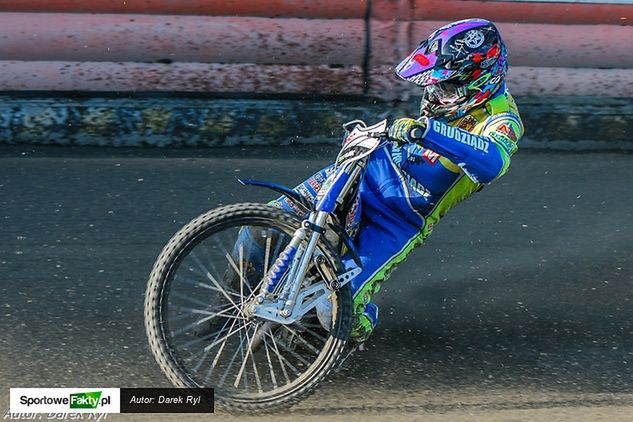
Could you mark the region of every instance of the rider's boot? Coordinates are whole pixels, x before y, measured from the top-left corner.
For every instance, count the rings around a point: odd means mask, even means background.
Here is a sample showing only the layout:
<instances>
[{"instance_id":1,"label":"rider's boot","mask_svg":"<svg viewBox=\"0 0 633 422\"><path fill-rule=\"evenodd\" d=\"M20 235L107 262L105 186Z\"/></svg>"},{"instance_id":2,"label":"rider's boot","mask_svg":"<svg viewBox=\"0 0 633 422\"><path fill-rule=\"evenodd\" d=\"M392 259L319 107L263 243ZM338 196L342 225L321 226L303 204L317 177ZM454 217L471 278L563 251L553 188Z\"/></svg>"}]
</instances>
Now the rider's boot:
<instances>
[{"instance_id":1,"label":"rider's boot","mask_svg":"<svg viewBox=\"0 0 633 422\"><path fill-rule=\"evenodd\" d=\"M378 306L371 302L364 306L361 312L355 314L352 324L352 329L350 337L354 342L361 344L367 340L376 326L378 318Z\"/></svg>"},{"instance_id":2,"label":"rider's boot","mask_svg":"<svg viewBox=\"0 0 633 422\"><path fill-rule=\"evenodd\" d=\"M342 367L349 358L357 351L363 351L365 342L369 337L377 323L378 315L378 306L373 303L368 303L362 313L354 316L350 338L352 341L348 342L342 358L339 363L338 368Z\"/></svg>"},{"instance_id":3,"label":"rider's boot","mask_svg":"<svg viewBox=\"0 0 633 422\"><path fill-rule=\"evenodd\" d=\"M366 341L376 326L378 318L378 306L370 302L362 308L353 316L352 329L350 337L355 343L362 343ZM327 300L322 302L316 307L318 319L321 325L325 330L329 331L331 326L332 305L330 301Z\"/></svg>"}]
</instances>

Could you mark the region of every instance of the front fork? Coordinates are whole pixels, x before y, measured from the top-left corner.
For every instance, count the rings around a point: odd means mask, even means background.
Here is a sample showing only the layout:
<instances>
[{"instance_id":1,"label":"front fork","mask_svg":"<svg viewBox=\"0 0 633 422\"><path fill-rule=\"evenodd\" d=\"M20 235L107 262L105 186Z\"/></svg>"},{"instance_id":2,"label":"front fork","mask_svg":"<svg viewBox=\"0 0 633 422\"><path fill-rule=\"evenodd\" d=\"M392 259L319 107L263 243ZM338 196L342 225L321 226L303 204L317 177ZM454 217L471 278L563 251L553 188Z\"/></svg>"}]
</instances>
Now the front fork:
<instances>
[{"instance_id":1,"label":"front fork","mask_svg":"<svg viewBox=\"0 0 633 422\"><path fill-rule=\"evenodd\" d=\"M292 310L296 302L297 297L308 267L321 235L329 213L318 211L311 215L309 219L303 222L304 228L313 229L307 245L300 257L300 260L297 265L293 267L288 279L290 282L286 283L282 292L280 299L285 301L284 306L280 312L281 317L288 317L292 314Z\"/></svg>"},{"instance_id":2,"label":"front fork","mask_svg":"<svg viewBox=\"0 0 633 422\"><path fill-rule=\"evenodd\" d=\"M313 211L308 218L302 222L302 226L294 234L292 239L265 276L260 292L256 299L256 303L260 305L264 303L266 296L271 296L287 272L286 281L276 303L283 304L277 313L283 318L289 318L293 313L304 278L321 236L324 232L328 216L333 212L335 205L331 204L332 209ZM336 202L340 205L359 176L363 166L363 162L349 164L339 175L346 173L347 181L337 188L341 189L336 196ZM355 276L361 269L355 269L353 274L345 274L346 278ZM327 284L329 280L324 280L328 288L333 286ZM307 245L303 248L306 238L308 238ZM331 280L335 284L340 282L337 280ZM324 196L333 193L328 191Z\"/></svg>"},{"instance_id":3,"label":"front fork","mask_svg":"<svg viewBox=\"0 0 633 422\"><path fill-rule=\"evenodd\" d=\"M327 212L319 211L311 213L308 219L302 222L302 227L295 231L291 241L281 253L264 278L264 282L256 300L260 304L264 302L266 296L272 294L286 274L286 281L278 298L278 303L283 301L283 306L279 312L280 316L288 318L292 313L292 309L295 303L304 277L321 235L328 216ZM311 230L307 244L304 249L303 244Z\"/></svg>"}]
</instances>

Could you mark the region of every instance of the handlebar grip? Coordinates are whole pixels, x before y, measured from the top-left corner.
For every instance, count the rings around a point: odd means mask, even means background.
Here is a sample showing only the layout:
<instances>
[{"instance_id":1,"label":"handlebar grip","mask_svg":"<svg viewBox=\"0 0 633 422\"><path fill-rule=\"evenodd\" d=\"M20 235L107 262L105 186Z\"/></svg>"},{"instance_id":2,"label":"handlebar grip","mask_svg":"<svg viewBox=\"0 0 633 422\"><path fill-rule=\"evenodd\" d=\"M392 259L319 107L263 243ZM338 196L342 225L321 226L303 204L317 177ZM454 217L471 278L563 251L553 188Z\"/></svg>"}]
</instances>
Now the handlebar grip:
<instances>
[{"instance_id":1,"label":"handlebar grip","mask_svg":"<svg viewBox=\"0 0 633 422\"><path fill-rule=\"evenodd\" d=\"M410 134L411 139L417 140L421 140L423 136L423 133L422 129L418 127L413 127L415 128L411 129Z\"/></svg>"}]
</instances>

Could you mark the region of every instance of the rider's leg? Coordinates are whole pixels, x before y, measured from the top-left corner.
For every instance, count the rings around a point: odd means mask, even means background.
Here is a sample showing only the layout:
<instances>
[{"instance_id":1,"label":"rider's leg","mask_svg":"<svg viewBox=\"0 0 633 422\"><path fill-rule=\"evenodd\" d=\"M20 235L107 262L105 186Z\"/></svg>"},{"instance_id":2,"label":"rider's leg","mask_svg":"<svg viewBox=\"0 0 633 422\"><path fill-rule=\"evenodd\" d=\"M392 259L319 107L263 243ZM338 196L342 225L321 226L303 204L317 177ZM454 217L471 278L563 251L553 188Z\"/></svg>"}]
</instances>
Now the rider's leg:
<instances>
[{"instance_id":1,"label":"rider's leg","mask_svg":"<svg viewBox=\"0 0 633 422\"><path fill-rule=\"evenodd\" d=\"M378 314L376 305L371 302L371 296L379 291L381 282L385 280L396 266L404 260L414 247L422 243L421 231L424 225L424 218L411 206L410 197L416 193L410 191L399 171L385 150L378 150L372 157L368 164L367 171L361 187L361 195L362 211L360 229L355 241L363 266L362 272L352 281L352 289L354 297L354 318L352 330L352 339L358 342L363 342L368 338L376 324Z\"/></svg>"},{"instance_id":2,"label":"rider's leg","mask_svg":"<svg viewBox=\"0 0 633 422\"><path fill-rule=\"evenodd\" d=\"M392 270L405 259L414 247L422 243L422 238L419 234L419 230L412 226L408 227L403 225L399 227L394 224L384 224L387 217L384 213L380 215L373 215L382 219L382 221L370 220L361 221L361 229L356 240L363 267L362 272L352 280L352 289L354 300L354 317L351 336L355 342L365 342L376 325L378 316L378 307L370 301L372 296L380 290L381 282L388 278ZM363 213L363 220L368 215Z\"/></svg>"}]
</instances>

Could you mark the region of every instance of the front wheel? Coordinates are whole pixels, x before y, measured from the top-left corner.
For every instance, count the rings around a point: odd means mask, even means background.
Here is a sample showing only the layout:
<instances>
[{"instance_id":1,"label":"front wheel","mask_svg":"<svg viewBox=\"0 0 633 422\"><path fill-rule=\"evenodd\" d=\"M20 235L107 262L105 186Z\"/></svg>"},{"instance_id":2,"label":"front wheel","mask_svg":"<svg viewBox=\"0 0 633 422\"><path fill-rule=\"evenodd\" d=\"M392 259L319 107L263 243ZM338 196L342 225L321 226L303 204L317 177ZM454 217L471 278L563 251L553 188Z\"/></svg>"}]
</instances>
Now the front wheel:
<instances>
[{"instance_id":1,"label":"front wheel","mask_svg":"<svg viewBox=\"0 0 633 422\"><path fill-rule=\"evenodd\" d=\"M177 387L214 387L217 406L228 410L269 411L292 404L309 394L339 363L351 329L352 309L351 291L349 284L331 294L327 306L311 310L301 320L289 325L274 323L250 316L243 306L253 299L265 274L289 241L301 222L298 218L281 210L260 204L237 204L216 209L200 216L185 226L167 243L154 266L147 285L145 301L145 325L151 349L163 372ZM323 240L315 253L323 256L332 274L340 274L340 259ZM312 265L306 273L304 285L322 282L320 272ZM329 315L323 316L324 308Z\"/></svg>"}]
</instances>

